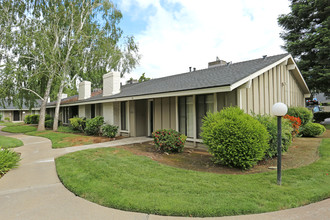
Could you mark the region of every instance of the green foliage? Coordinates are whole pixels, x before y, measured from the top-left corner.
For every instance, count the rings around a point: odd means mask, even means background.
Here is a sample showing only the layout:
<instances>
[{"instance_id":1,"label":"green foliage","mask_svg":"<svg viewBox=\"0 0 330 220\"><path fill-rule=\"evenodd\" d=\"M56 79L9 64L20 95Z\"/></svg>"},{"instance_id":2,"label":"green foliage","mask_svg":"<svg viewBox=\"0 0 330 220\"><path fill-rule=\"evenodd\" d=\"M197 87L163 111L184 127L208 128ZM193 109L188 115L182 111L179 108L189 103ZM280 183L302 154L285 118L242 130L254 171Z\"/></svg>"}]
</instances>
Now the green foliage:
<instances>
[{"instance_id":1,"label":"green foliage","mask_svg":"<svg viewBox=\"0 0 330 220\"><path fill-rule=\"evenodd\" d=\"M45 127L48 128L53 128L53 126L54 120L52 119L48 119L50 120L46 120L45 123Z\"/></svg>"},{"instance_id":2,"label":"green foliage","mask_svg":"<svg viewBox=\"0 0 330 220\"><path fill-rule=\"evenodd\" d=\"M119 126L106 124L101 127L102 133L102 135L110 138L114 138L116 135L118 131L118 127Z\"/></svg>"},{"instance_id":3,"label":"green foliage","mask_svg":"<svg viewBox=\"0 0 330 220\"><path fill-rule=\"evenodd\" d=\"M3 136L0 136L0 148L11 148L18 147L23 145L23 142L22 141L15 138Z\"/></svg>"},{"instance_id":4,"label":"green foliage","mask_svg":"<svg viewBox=\"0 0 330 220\"><path fill-rule=\"evenodd\" d=\"M307 137L315 137L323 134L326 130L326 128L322 125L317 123L313 123L309 122L301 128L300 133L302 136Z\"/></svg>"},{"instance_id":5,"label":"green foliage","mask_svg":"<svg viewBox=\"0 0 330 220\"><path fill-rule=\"evenodd\" d=\"M89 135L100 135L101 133L101 127L104 123L104 117L100 116L96 116L95 118L89 119L86 120L86 126L84 132Z\"/></svg>"},{"instance_id":6,"label":"green foliage","mask_svg":"<svg viewBox=\"0 0 330 220\"><path fill-rule=\"evenodd\" d=\"M26 115L24 119L24 123L27 124L31 124L31 115Z\"/></svg>"},{"instance_id":7,"label":"green foliage","mask_svg":"<svg viewBox=\"0 0 330 220\"><path fill-rule=\"evenodd\" d=\"M2 119L2 114L0 114L0 122Z\"/></svg>"},{"instance_id":8,"label":"green foliage","mask_svg":"<svg viewBox=\"0 0 330 220\"><path fill-rule=\"evenodd\" d=\"M84 132L86 125L86 118L83 118L76 117L69 119L70 123L70 124L74 130L82 132Z\"/></svg>"},{"instance_id":9,"label":"green foliage","mask_svg":"<svg viewBox=\"0 0 330 220\"><path fill-rule=\"evenodd\" d=\"M287 114L291 116L298 117L301 119L301 124L302 126L312 121L313 117L313 113L308 108L302 107L289 107L288 110Z\"/></svg>"},{"instance_id":10,"label":"green foliage","mask_svg":"<svg viewBox=\"0 0 330 220\"><path fill-rule=\"evenodd\" d=\"M213 156L216 163L221 163L228 166L244 169L248 169L254 166L259 161L263 159L265 155L265 151L269 148L268 140L269 136L265 127L260 122L244 112L237 107L224 108L221 112L212 113L208 113L203 122L201 135L204 143L208 146L210 154Z\"/></svg>"},{"instance_id":11,"label":"green foliage","mask_svg":"<svg viewBox=\"0 0 330 220\"><path fill-rule=\"evenodd\" d=\"M5 117L4 120L8 122L12 121L11 120L9 117Z\"/></svg>"},{"instance_id":12,"label":"green foliage","mask_svg":"<svg viewBox=\"0 0 330 220\"><path fill-rule=\"evenodd\" d=\"M187 137L172 129L161 129L153 132L152 135L153 136L155 145L157 149L163 152L182 152L184 147L185 142L187 138Z\"/></svg>"},{"instance_id":13,"label":"green foliage","mask_svg":"<svg viewBox=\"0 0 330 220\"><path fill-rule=\"evenodd\" d=\"M24 119L24 122L27 124L38 124L39 120L39 115L37 114L32 114L30 115L26 115Z\"/></svg>"},{"instance_id":14,"label":"green foliage","mask_svg":"<svg viewBox=\"0 0 330 220\"><path fill-rule=\"evenodd\" d=\"M0 148L0 176L3 175L11 169L17 167L20 160L20 155L10 149L6 149Z\"/></svg>"},{"instance_id":15,"label":"green foliage","mask_svg":"<svg viewBox=\"0 0 330 220\"><path fill-rule=\"evenodd\" d=\"M330 118L330 112L317 112L315 113L314 114L314 118L315 122L321 122L325 120L326 118Z\"/></svg>"},{"instance_id":16,"label":"green foliage","mask_svg":"<svg viewBox=\"0 0 330 220\"><path fill-rule=\"evenodd\" d=\"M268 132L269 136L269 147L265 152L265 157L271 158L277 156L277 118L269 115L254 115L254 119L255 118L263 125L264 125ZM283 121L282 119L282 152L286 152L291 144L292 138L292 128L291 123L288 119L284 119Z\"/></svg>"},{"instance_id":17,"label":"green foliage","mask_svg":"<svg viewBox=\"0 0 330 220\"><path fill-rule=\"evenodd\" d=\"M330 64L329 60L330 54L329 46L330 42L329 35L330 37L329 0L291 0L291 12L279 16L278 21L279 25L285 30L281 33L281 37L285 42L284 48L298 60L297 64L305 79L307 84L312 91L330 93Z\"/></svg>"},{"instance_id":18,"label":"green foliage","mask_svg":"<svg viewBox=\"0 0 330 220\"><path fill-rule=\"evenodd\" d=\"M128 73L135 68L140 58L138 47L133 36L124 35L119 23L122 18L122 14L115 4L111 0L81 1L38 1L34 0L28 1L12 1L6 0L1 2L0 13L0 55L0 62L2 66L0 70L0 101L4 101L8 97L13 97L14 104L18 106L26 105L32 108L38 98L37 94L47 99L50 95L53 100L63 91L63 85L67 86L67 90L74 91L77 77L91 81L93 86L102 88L102 76L106 73L108 68L120 71L121 75ZM42 104L41 113L46 109ZM39 127L43 129L43 123Z\"/></svg>"},{"instance_id":19,"label":"green foliage","mask_svg":"<svg viewBox=\"0 0 330 220\"><path fill-rule=\"evenodd\" d=\"M51 115L47 114L45 116L45 121L53 119L53 117Z\"/></svg>"},{"instance_id":20,"label":"green foliage","mask_svg":"<svg viewBox=\"0 0 330 220\"><path fill-rule=\"evenodd\" d=\"M138 82L140 83L145 81L149 81L151 79L147 77L145 77L145 73L143 73L139 79Z\"/></svg>"}]
</instances>

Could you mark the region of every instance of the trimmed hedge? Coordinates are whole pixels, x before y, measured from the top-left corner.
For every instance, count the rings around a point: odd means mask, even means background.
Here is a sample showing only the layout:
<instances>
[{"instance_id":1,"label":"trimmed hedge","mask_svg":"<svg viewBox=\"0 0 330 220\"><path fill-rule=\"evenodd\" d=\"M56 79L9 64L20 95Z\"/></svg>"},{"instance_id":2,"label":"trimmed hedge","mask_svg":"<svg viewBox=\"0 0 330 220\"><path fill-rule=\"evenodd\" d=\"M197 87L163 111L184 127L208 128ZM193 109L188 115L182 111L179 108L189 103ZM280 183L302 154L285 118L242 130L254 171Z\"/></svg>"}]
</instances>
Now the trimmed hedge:
<instances>
[{"instance_id":1,"label":"trimmed hedge","mask_svg":"<svg viewBox=\"0 0 330 220\"><path fill-rule=\"evenodd\" d=\"M243 169L248 169L254 166L259 161L263 159L265 155L265 151L269 148L269 135L265 127L258 120L247 114L237 107L224 108L221 112L209 113L203 120L202 131L201 135L203 140L203 143L207 145L210 153L214 158L215 163L220 163L227 166L240 168Z\"/></svg>"},{"instance_id":2,"label":"trimmed hedge","mask_svg":"<svg viewBox=\"0 0 330 220\"><path fill-rule=\"evenodd\" d=\"M312 122L313 116L313 115L312 111L304 107L289 107L288 110L287 114L291 116L298 117L301 119L301 124L302 126L310 122Z\"/></svg>"},{"instance_id":3,"label":"trimmed hedge","mask_svg":"<svg viewBox=\"0 0 330 220\"><path fill-rule=\"evenodd\" d=\"M118 126L106 124L101 127L102 133L102 135L110 138L114 138L116 135L118 131Z\"/></svg>"},{"instance_id":4,"label":"trimmed hedge","mask_svg":"<svg viewBox=\"0 0 330 220\"><path fill-rule=\"evenodd\" d=\"M75 130L78 131L84 132L86 125L86 118L85 118L73 117L75 118L71 118L69 119L71 127Z\"/></svg>"},{"instance_id":5,"label":"trimmed hedge","mask_svg":"<svg viewBox=\"0 0 330 220\"><path fill-rule=\"evenodd\" d=\"M86 126L84 130L85 133L89 135L100 135L101 133L101 127L104 123L104 117L100 116L96 116L95 118L89 119L86 120Z\"/></svg>"},{"instance_id":6,"label":"trimmed hedge","mask_svg":"<svg viewBox=\"0 0 330 220\"><path fill-rule=\"evenodd\" d=\"M326 129L323 125L316 123L311 123L311 122L302 127L301 131L300 129L300 134L305 137L315 137L323 134L326 130Z\"/></svg>"},{"instance_id":7,"label":"trimmed hedge","mask_svg":"<svg viewBox=\"0 0 330 220\"><path fill-rule=\"evenodd\" d=\"M187 138L185 135L183 135L177 131L172 129L161 129L153 132L152 134L156 148L161 151L164 152L182 152L184 147L185 142Z\"/></svg>"},{"instance_id":8,"label":"trimmed hedge","mask_svg":"<svg viewBox=\"0 0 330 220\"><path fill-rule=\"evenodd\" d=\"M255 115L254 118L256 118L260 123L264 125L268 132L269 136L269 147L265 152L265 157L267 158L271 158L277 156L277 118L269 115ZM286 152L291 144L292 140L292 132L293 128L291 127L291 123L288 119L284 119L283 121L282 119L282 152Z\"/></svg>"},{"instance_id":9,"label":"trimmed hedge","mask_svg":"<svg viewBox=\"0 0 330 220\"><path fill-rule=\"evenodd\" d=\"M26 115L24 119L24 122L27 124L38 124L39 122L39 115L37 114L32 114L30 115Z\"/></svg>"},{"instance_id":10,"label":"trimmed hedge","mask_svg":"<svg viewBox=\"0 0 330 220\"><path fill-rule=\"evenodd\" d=\"M314 114L314 121L317 122L321 122L325 120L326 118L330 118L330 112L317 112L315 113Z\"/></svg>"}]
</instances>

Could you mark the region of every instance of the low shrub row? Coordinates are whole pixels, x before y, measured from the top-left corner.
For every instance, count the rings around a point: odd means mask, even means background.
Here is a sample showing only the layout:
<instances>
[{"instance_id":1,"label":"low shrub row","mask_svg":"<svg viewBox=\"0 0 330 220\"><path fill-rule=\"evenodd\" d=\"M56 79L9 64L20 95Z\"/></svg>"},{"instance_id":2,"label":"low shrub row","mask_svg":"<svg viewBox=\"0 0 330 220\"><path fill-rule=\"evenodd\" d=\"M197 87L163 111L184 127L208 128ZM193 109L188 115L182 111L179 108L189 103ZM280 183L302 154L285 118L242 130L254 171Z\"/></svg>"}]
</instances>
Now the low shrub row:
<instances>
[{"instance_id":1,"label":"low shrub row","mask_svg":"<svg viewBox=\"0 0 330 220\"><path fill-rule=\"evenodd\" d=\"M152 135L156 148L161 151L170 153L170 152L174 153L183 151L184 145L187 138L188 137L172 129L161 129L153 132Z\"/></svg>"},{"instance_id":2,"label":"low shrub row","mask_svg":"<svg viewBox=\"0 0 330 220\"><path fill-rule=\"evenodd\" d=\"M30 115L26 115L24 119L24 123L27 124L38 124L39 122L40 115L36 114L32 114ZM50 128L54 125L48 126L46 126L51 124L50 121L53 120L53 117L49 116L51 115L46 114L45 117L45 127Z\"/></svg>"},{"instance_id":3,"label":"low shrub row","mask_svg":"<svg viewBox=\"0 0 330 220\"><path fill-rule=\"evenodd\" d=\"M26 115L24 119L25 124L38 124L39 122L39 115L37 114L33 114L29 115Z\"/></svg>"},{"instance_id":4,"label":"low shrub row","mask_svg":"<svg viewBox=\"0 0 330 220\"><path fill-rule=\"evenodd\" d=\"M305 137L315 137L323 134L326 130L326 129L323 125L316 123L315 123L310 122L305 125L304 125L300 131L300 134Z\"/></svg>"},{"instance_id":5,"label":"low shrub row","mask_svg":"<svg viewBox=\"0 0 330 220\"><path fill-rule=\"evenodd\" d=\"M255 115L254 118L255 118L263 125L264 125L268 132L269 136L269 146L266 150L265 153L265 157L267 158L271 158L277 156L277 141L278 143L277 134L277 118L269 115L262 115L264 116L259 115ZM288 120L282 120L282 136L281 134L282 140L282 152L286 152L291 144L292 140L292 132L293 128L291 126L291 122Z\"/></svg>"},{"instance_id":6,"label":"low shrub row","mask_svg":"<svg viewBox=\"0 0 330 220\"><path fill-rule=\"evenodd\" d=\"M293 128L294 128L294 134L300 133L299 134L300 136L307 137L315 137L323 134L326 130L324 126L316 123L312 123L313 117L316 122L319 122L324 120L325 118L330 117L330 113L324 112L320 112L314 113L314 117L312 111L306 108L302 107L289 107L287 115L283 118L287 118L291 120ZM299 119L301 119L301 124L300 128L298 125L299 123Z\"/></svg>"},{"instance_id":7,"label":"low shrub row","mask_svg":"<svg viewBox=\"0 0 330 220\"><path fill-rule=\"evenodd\" d=\"M118 131L118 126L113 125L105 124L104 119L104 117L100 116L96 116L95 118L89 119L76 117L69 119L70 123L70 124L73 129L74 130L86 133L88 135L102 135L110 138L114 138L116 135Z\"/></svg>"},{"instance_id":8,"label":"low shrub row","mask_svg":"<svg viewBox=\"0 0 330 220\"><path fill-rule=\"evenodd\" d=\"M301 119L301 125L303 126L308 123L313 121L313 112L308 109L304 107L289 107L288 110L287 115L297 117Z\"/></svg>"}]
</instances>

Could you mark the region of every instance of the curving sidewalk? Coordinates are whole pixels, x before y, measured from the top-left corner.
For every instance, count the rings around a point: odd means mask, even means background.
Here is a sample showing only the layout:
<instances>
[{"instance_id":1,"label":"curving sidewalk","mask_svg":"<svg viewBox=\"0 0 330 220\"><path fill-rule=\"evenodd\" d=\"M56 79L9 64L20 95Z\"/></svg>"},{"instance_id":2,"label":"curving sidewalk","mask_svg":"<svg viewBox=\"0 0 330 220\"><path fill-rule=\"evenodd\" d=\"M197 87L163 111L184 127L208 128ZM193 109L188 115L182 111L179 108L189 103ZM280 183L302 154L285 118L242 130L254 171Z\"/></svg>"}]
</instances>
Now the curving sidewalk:
<instances>
[{"instance_id":1,"label":"curving sidewalk","mask_svg":"<svg viewBox=\"0 0 330 220\"><path fill-rule=\"evenodd\" d=\"M51 141L45 138L25 135L21 134L12 134L0 131L0 135L9 136L22 140L25 145L14 150L21 153L21 160L19 168L13 169L0 179L0 219L4 219L9 220L14 219L35 220L42 219L79 220L90 219L97 220L101 219L118 220L154 220L193 219L182 217L172 217L151 215L140 213L122 211L101 206L76 196L65 188L61 183L56 173L54 158L72 152L86 149L104 147L112 147L127 144L144 142L151 139L145 137L133 138L128 138L120 140L96 144L58 149L51 149ZM330 219L330 199L302 207L275 212L251 215L227 217L209 218L203 218L204 219L300 219ZM202 218L193 218L194 219L202 219Z\"/></svg>"}]
</instances>

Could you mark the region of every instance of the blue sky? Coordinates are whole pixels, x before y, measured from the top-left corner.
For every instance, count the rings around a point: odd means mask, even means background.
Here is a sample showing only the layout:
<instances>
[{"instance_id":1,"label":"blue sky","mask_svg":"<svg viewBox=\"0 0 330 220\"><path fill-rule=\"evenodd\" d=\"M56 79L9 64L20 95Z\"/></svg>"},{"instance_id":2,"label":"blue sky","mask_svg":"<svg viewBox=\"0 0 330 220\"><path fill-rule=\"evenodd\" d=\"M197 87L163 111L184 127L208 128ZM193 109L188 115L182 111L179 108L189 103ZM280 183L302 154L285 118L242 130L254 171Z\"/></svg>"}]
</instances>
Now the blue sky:
<instances>
[{"instance_id":1,"label":"blue sky","mask_svg":"<svg viewBox=\"0 0 330 220\"><path fill-rule=\"evenodd\" d=\"M273 55L286 52L281 47L283 43L279 36L281 30L277 24L277 18L280 14L289 13L289 0L283 0L272 1L258 0L205 0L201 1L195 0L116 0L117 7L123 12L123 18L120 25L126 35L133 35L138 43L142 58L138 67L125 78L138 78L144 71L148 77L155 78L186 72L190 66L200 69L207 68L208 62L214 61L217 56L221 59L234 62L257 58L263 55Z\"/></svg>"}]
</instances>

